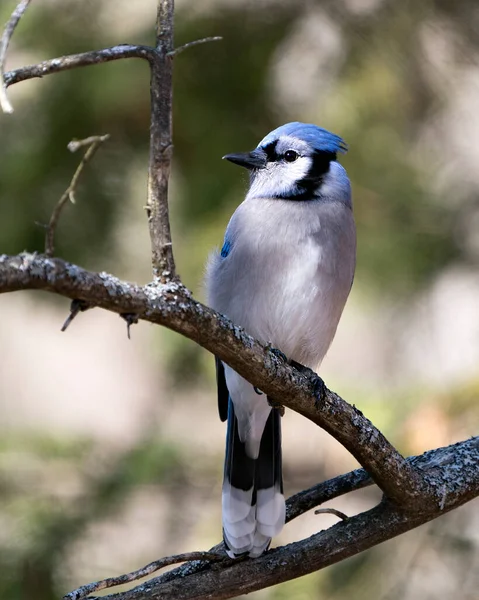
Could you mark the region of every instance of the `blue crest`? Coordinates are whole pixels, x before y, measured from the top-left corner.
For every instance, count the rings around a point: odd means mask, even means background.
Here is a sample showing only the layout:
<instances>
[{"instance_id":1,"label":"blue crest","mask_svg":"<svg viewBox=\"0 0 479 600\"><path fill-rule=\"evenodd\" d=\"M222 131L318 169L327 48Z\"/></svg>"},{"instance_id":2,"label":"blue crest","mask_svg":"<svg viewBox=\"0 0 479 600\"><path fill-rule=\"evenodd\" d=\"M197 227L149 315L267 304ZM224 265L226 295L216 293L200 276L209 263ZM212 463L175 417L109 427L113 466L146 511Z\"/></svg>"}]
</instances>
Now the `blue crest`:
<instances>
[{"instance_id":1,"label":"blue crest","mask_svg":"<svg viewBox=\"0 0 479 600\"><path fill-rule=\"evenodd\" d=\"M292 122L281 126L269 133L258 145L258 147L263 147L273 142L282 136L290 136L304 141L311 145L317 152L339 153L337 152L346 153L348 148L346 143L338 136L316 125L299 122Z\"/></svg>"}]
</instances>

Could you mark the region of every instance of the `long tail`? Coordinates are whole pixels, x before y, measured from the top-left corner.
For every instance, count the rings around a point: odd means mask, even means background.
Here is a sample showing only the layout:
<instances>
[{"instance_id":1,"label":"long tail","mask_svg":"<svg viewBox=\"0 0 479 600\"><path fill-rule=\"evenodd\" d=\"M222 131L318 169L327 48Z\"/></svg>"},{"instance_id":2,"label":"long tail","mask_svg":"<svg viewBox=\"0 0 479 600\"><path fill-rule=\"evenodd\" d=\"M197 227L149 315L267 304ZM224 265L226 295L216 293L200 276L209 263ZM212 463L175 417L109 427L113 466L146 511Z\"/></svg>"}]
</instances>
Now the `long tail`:
<instances>
[{"instance_id":1,"label":"long tail","mask_svg":"<svg viewBox=\"0 0 479 600\"><path fill-rule=\"evenodd\" d=\"M223 533L225 544L230 550L229 555L233 557L248 552L250 557L257 557L270 546L271 538L281 532L285 519L285 505L282 480L281 436L281 418L278 409L272 409L267 420L262 437L257 459L248 456L246 444L240 440L238 432L238 422L235 415L233 403L229 399L228 410L228 422L222 502L223 514Z\"/></svg>"}]
</instances>

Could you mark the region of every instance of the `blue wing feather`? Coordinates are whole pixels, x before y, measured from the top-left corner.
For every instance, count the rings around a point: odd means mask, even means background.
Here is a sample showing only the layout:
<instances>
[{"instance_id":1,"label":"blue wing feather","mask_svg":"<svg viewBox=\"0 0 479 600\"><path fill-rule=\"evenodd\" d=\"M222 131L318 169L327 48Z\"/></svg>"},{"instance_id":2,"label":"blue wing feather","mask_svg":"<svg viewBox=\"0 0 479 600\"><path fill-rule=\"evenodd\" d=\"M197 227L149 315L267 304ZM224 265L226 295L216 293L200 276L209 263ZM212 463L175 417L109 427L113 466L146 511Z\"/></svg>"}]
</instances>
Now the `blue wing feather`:
<instances>
[{"instance_id":1,"label":"blue wing feather","mask_svg":"<svg viewBox=\"0 0 479 600\"><path fill-rule=\"evenodd\" d=\"M220 254L222 258L226 258L229 254L231 249L231 243L229 240L225 239L224 244L223 246Z\"/></svg>"}]
</instances>

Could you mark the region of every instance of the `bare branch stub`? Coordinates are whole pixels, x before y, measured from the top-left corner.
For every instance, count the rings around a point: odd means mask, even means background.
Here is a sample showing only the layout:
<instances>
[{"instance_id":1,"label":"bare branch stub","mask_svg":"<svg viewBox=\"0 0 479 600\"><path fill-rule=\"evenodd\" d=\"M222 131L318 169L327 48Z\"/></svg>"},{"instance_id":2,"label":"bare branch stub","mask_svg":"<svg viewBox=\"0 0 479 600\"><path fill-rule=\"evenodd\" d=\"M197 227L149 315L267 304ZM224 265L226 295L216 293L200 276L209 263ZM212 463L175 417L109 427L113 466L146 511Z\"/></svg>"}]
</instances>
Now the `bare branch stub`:
<instances>
[{"instance_id":1,"label":"bare branch stub","mask_svg":"<svg viewBox=\"0 0 479 600\"><path fill-rule=\"evenodd\" d=\"M68 149L73 152L82 147L89 146L74 174L70 183L53 210L47 229L45 243L45 255L52 257L54 252L54 235L62 211L68 200L75 204L75 194L79 179L85 167L92 158L101 144L109 139L109 133L101 136L92 136L83 140L72 140L68 145Z\"/></svg>"},{"instance_id":2,"label":"bare branch stub","mask_svg":"<svg viewBox=\"0 0 479 600\"><path fill-rule=\"evenodd\" d=\"M71 303L70 309L70 313L61 328L61 332L65 332L66 330L79 313L87 310L93 307L87 302L80 300L74 299Z\"/></svg>"},{"instance_id":3,"label":"bare branch stub","mask_svg":"<svg viewBox=\"0 0 479 600\"><path fill-rule=\"evenodd\" d=\"M150 58L151 78L150 92L151 98L150 142L147 212L151 243L153 276L163 282L176 278L176 273L171 240L168 206L168 185L171 166L172 142L172 58L169 54L173 51L174 13L174 0L159 0L157 14L156 50Z\"/></svg>"},{"instance_id":4,"label":"bare branch stub","mask_svg":"<svg viewBox=\"0 0 479 600\"><path fill-rule=\"evenodd\" d=\"M4 68L8 47L16 27L22 16L30 4L31 0L21 0L16 7L11 16L4 29L0 43L0 106L4 112L9 114L13 112L13 107L10 102L7 95L7 86L4 80Z\"/></svg>"},{"instance_id":5,"label":"bare branch stub","mask_svg":"<svg viewBox=\"0 0 479 600\"><path fill-rule=\"evenodd\" d=\"M329 507L328 508L324 508L316 509L314 512L315 515L324 514L330 514L335 516L344 521L348 520L350 518L346 514L336 509Z\"/></svg>"},{"instance_id":6,"label":"bare branch stub","mask_svg":"<svg viewBox=\"0 0 479 600\"><path fill-rule=\"evenodd\" d=\"M139 318L137 314L129 313L121 313L120 316L126 323L127 325L127 336L129 340L131 339L130 332L131 325L136 324L139 322Z\"/></svg>"}]
</instances>

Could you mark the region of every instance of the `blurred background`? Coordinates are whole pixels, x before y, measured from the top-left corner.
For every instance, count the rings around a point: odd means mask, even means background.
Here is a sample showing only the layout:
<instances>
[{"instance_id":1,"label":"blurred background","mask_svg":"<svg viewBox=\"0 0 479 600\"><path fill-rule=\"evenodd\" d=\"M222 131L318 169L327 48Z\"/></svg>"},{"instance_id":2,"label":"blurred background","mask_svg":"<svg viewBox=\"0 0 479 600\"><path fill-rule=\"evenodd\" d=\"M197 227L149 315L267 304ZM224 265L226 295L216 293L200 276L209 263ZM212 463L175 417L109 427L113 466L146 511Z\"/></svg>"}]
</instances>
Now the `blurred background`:
<instances>
[{"instance_id":1,"label":"blurred background","mask_svg":"<svg viewBox=\"0 0 479 600\"><path fill-rule=\"evenodd\" d=\"M201 300L203 266L211 249L222 243L223 231L247 184L243 172L220 159L224 153L252 149L267 132L290 119L315 122L339 134L349 143L349 153L341 159L352 180L358 235L358 265L355 283L336 337L321 373L330 387L361 408L404 454L415 454L478 434L479 417L479 6L475 0L295 0L177 0L176 44L218 34L225 40L188 50L175 59L174 120L174 165L171 189L171 214L176 262L183 280ZM39 292L0 296L0 599L5 600L53 600L83 583L133 570L163 555L209 548L221 539L220 506L224 429L217 416L212 356L176 334L142 323L132 328L132 340L127 339L125 322L99 309L80 315L66 333L59 333L70 303ZM81 158L65 149L71 139L110 132L111 136L84 173L75 206L67 205L57 233L57 254L90 269L111 271L120 277L146 284L150 277L149 237L143 208L146 195L149 112L148 68L143 62L131 60L87 68L14 85L9 92L16 113L0 117L0 253L43 250L44 225ZM477 500L445 517L326 570L252 595L256 599L384 600L477 599L479 592L479 504ZM7 69L122 42L152 43L156 1L46 0L33 3L14 35ZM284 423L285 488L287 495L358 466L349 454L326 434L288 410ZM275 543L282 544L331 526L333 517L306 515L289 524ZM374 505L380 494L371 488L330 503L350 515ZM0 22L5 22L17 2L4 0L0 7Z\"/></svg>"}]
</instances>

